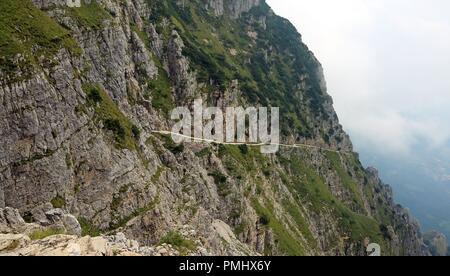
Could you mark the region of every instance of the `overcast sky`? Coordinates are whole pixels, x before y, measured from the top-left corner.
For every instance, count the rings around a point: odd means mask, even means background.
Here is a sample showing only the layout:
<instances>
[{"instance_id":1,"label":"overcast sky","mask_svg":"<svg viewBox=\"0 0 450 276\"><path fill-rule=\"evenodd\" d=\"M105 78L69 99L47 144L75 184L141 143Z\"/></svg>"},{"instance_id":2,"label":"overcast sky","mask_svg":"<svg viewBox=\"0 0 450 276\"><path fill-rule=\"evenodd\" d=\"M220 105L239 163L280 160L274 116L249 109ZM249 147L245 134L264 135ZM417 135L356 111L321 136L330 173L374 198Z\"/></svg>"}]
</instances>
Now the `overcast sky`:
<instances>
[{"instance_id":1,"label":"overcast sky","mask_svg":"<svg viewBox=\"0 0 450 276\"><path fill-rule=\"evenodd\" d=\"M290 20L302 35L305 42L323 64L327 80L329 93L333 96L336 109L343 125L351 135L357 149L372 149L381 154L408 156L421 147L430 147L444 150L449 143L450 129L450 1L445 0L266 0L276 13Z\"/></svg>"}]
</instances>

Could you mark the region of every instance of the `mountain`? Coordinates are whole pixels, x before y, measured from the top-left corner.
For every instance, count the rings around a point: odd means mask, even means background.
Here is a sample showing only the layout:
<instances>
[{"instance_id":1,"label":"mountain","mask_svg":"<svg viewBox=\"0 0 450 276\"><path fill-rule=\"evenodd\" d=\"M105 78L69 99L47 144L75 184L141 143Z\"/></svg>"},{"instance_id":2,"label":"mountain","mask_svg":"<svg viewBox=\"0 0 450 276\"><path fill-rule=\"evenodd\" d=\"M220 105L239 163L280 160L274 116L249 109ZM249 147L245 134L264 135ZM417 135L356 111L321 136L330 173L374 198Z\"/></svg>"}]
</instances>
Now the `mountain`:
<instances>
[{"instance_id":1,"label":"mountain","mask_svg":"<svg viewBox=\"0 0 450 276\"><path fill-rule=\"evenodd\" d=\"M361 151L361 156L364 156L363 164L369 164L378 168L383 179L392 186L395 192L394 199L411 210L411 212L420 222L421 227L423 231L429 231L436 230L441 232L447 236L450 236L450 218L448 212L450 208L450 182L448 179L450 159L445 151L432 150L419 148L411 155L405 157L401 156L380 156L373 152L369 151Z\"/></svg>"},{"instance_id":2,"label":"mountain","mask_svg":"<svg viewBox=\"0 0 450 276\"><path fill-rule=\"evenodd\" d=\"M201 255L366 255L367 243L379 243L383 255L429 255L417 223L407 211L393 201L391 188L382 183L375 169L365 169L354 152L349 138L340 125L324 80L321 65L303 42L296 29L286 20L276 15L263 0L111 0L81 1L81 7L67 7L65 0L3 0L0 4L0 149L0 224L0 254L105 254L118 251L146 255L186 254ZM201 143L175 144L170 137L153 132L172 128L169 111L178 106L190 106L195 98L210 106L279 106L282 144L307 144L315 147L295 148L283 147L275 154L261 154L257 147ZM126 249L109 250L107 244L127 244ZM96 248L95 252L86 252L86 248Z\"/></svg>"},{"instance_id":3,"label":"mountain","mask_svg":"<svg viewBox=\"0 0 450 276\"><path fill-rule=\"evenodd\" d=\"M433 231L429 232L427 232L424 236L425 243L429 246L430 249L433 256L448 256L448 242L446 237L441 233Z\"/></svg>"}]
</instances>

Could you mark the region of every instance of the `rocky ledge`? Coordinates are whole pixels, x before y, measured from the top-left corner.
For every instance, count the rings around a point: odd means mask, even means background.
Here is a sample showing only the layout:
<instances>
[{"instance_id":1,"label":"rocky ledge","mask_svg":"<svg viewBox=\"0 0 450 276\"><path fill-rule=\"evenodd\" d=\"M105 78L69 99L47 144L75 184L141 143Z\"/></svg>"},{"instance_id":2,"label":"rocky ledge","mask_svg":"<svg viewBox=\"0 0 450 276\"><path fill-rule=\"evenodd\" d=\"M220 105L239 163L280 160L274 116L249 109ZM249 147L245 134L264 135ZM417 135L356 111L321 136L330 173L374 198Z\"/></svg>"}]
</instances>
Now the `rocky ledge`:
<instances>
[{"instance_id":1,"label":"rocky ledge","mask_svg":"<svg viewBox=\"0 0 450 276\"><path fill-rule=\"evenodd\" d=\"M168 239L166 243L161 243L154 246L141 246L137 241L126 238L125 234L120 232L105 236L92 237L87 235L82 237L82 228L76 218L60 209L53 209L46 212L45 214L47 218L46 223L27 223L20 215L17 209L10 208L0 209L0 256L178 256L182 255L197 256L207 256L211 254L203 247L199 245L202 243L198 240L192 241L196 233L187 226L183 227L176 238ZM181 243L177 242L177 238Z\"/></svg>"}]
</instances>

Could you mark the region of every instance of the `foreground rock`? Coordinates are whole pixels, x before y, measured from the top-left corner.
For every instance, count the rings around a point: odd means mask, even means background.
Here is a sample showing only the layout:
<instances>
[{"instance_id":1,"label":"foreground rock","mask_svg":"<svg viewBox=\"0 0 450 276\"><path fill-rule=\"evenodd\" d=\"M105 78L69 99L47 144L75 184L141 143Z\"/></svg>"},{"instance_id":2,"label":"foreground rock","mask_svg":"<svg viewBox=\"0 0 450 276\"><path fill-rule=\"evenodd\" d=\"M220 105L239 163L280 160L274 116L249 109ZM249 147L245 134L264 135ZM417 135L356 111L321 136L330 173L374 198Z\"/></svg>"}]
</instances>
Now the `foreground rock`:
<instances>
[{"instance_id":1,"label":"foreground rock","mask_svg":"<svg viewBox=\"0 0 450 276\"><path fill-rule=\"evenodd\" d=\"M81 229L77 220L74 216L65 213L60 209L54 209L46 212L59 219L54 220L53 224L44 226L36 223L26 223L15 208L0 209L0 256L178 256L182 255L199 256L207 256L212 255L201 244L199 240L194 241L195 231L186 226L167 238L167 242L158 244L154 246L141 246L137 241L128 239L124 233L119 232L113 235L94 237L67 234L72 232L81 233ZM232 244L240 244L227 225L217 220L215 226L221 234L223 239ZM241 250L246 246L235 246L235 254L242 254ZM246 249L249 254L250 250Z\"/></svg>"}]
</instances>

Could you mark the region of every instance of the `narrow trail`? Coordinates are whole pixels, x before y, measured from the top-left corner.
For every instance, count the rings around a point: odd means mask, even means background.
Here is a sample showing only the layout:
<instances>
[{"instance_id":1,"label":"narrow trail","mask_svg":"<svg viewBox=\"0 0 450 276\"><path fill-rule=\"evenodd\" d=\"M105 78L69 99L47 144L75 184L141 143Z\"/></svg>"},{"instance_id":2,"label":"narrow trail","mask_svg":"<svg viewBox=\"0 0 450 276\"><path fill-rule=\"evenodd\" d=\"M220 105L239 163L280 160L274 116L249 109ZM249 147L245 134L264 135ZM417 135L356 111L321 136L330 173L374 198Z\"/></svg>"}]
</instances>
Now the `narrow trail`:
<instances>
[{"instance_id":1,"label":"narrow trail","mask_svg":"<svg viewBox=\"0 0 450 276\"><path fill-rule=\"evenodd\" d=\"M348 151L342 151L329 149L317 146L304 144L295 144L265 143L251 143L229 142L218 142L214 140L205 139L201 138L198 138L168 131L150 131L153 133L165 135L173 135L188 139L191 139L192 141L203 142L214 144L231 145L246 145L252 147L268 146L272 145L289 148L299 148L318 149L330 152L338 153L339 154L343 153L348 154L352 154L352 152Z\"/></svg>"}]
</instances>

